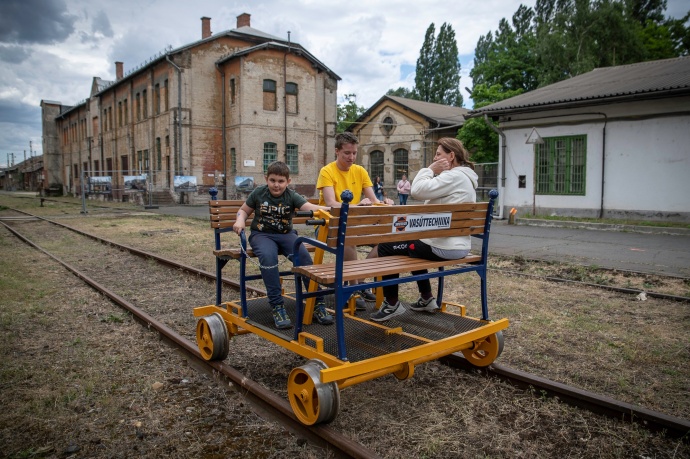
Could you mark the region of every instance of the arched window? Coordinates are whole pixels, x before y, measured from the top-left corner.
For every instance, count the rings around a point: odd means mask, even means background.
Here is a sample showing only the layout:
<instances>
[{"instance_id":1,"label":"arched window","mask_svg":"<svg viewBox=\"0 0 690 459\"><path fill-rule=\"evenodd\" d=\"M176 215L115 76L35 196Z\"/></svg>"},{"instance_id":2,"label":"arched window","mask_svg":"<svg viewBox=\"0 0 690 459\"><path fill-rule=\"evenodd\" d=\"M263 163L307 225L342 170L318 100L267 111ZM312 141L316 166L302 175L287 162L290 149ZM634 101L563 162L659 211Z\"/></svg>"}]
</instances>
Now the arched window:
<instances>
[{"instance_id":1,"label":"arched window","mask_svg":"<svg viewBox=\"0 0 690 459\"><path fill-rule=\"evenodd\" d=\"M373 183L376 176L380 176L383 182L384 164L384 156L383 152L379 150L375 150L370 153L370 177Z\"/></svg>"},{"instance_id":2,"label":"arched window","mask_svg":"<svg viewBox=\"0 0 690 459\"><path fill-rule=\"evenodd\" d=\"M396 182L402 178L402 175L408 175L408 151L402 148L394 151L394 179Z\"/></svg>"}]
</instances>

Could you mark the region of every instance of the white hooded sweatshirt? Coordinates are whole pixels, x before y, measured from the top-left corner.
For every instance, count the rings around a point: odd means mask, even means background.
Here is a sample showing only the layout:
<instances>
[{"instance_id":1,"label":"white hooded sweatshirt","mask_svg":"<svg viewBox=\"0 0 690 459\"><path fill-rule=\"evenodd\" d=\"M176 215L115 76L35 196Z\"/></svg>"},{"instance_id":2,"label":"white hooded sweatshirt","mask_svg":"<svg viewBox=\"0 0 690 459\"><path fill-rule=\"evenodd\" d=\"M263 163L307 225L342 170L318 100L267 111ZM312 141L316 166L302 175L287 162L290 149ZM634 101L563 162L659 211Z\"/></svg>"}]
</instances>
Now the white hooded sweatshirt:
<instances>
[{"instance_id":1,"label":"white hooded sweatshirt","mask_svg":"<svg viewBox=\"0 0 690 459\"><path fill-rule=\"evenodd\" d=\"M422 168L414 178L411 188L411 194L414 199L425 200L425 204L465 203L464 202L472 203L476 202L476 189L478 185L478 176L471 168L464 166L458 166L450 170L442 172L436 177L430 168ZM421 239L425 244L444 250L469 250L471 246L471 236L452 236L443 238Z\"/></svg>"}]
</instances>

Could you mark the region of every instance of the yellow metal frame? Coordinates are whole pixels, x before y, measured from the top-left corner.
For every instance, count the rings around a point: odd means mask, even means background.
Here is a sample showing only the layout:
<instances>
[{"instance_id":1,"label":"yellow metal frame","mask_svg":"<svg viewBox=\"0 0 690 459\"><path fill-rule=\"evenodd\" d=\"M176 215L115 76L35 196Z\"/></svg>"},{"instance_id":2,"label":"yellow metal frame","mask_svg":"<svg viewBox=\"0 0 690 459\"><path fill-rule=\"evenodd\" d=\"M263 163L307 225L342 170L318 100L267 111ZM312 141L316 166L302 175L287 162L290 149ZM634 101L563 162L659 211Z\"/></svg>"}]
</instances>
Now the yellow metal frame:
<instances>
[{"instance_id":1,"label":"yellow metal frame","mask_svg":"<svg viewBox=\"0 0 690 459\"><path fill-rule=\"evenodd\" d=\"M286 340L280 336L253 325L241 316L241 308L233 302L225 302L225 308L213 305L194 308L194 316L199 317L219 313L227 323L229 336L239 334L254 333L307 359L320 359L330 368L321 371L321 383L336 382L340 389L389 374L393 374L401 380L413 376L415 366L453 353L472 348L480 343L488 336L496 333L508 327L509 323L508 319L486 322L476 319L479 322L484 322L483 327L436 341L429 340L424 344L412 348L357 362L342 361L332 354L324 352L323 339L308 332L301 332L296 340ZM391 328L356 317L347 317L346 320L360 320L386 330L386 333L425 339L403 332L401 328ZM456 305L461 307L461 313L464 317L464 306ZM312 341L314 345L309 345L307 341Z\"/></svg>"},{"instance_id":2,"label":"yellow metal frame","mask_svg":"<svg viewBox=\"0 0 690 459\"><path fill-rule=\"evenodd\" d=\"M508 318L495 321L486 321L469 318L485 324L479 328L460 334L435 341L404 332L401 327L391 328L355 316L355 299L351 298L345 310L345 320L358 320L383 329L385 334L413 337L427 343L412 348L357 362L342 361L335 356L324 351L324 339L308 332L301 332L296 340L286 340L283 335L276 334L254 325L242 316L242 310L239 303L231 302L194 308L193 313L196 318L218 313L226 323L229 337L249 333L255 334L307 359L319 359L329 367L320 371L321 382L325 384L335 382L340 389L390 374L399 379L407 379L413 376L415 366L457 352L475 349L488 337L501 331L509 326ZM464 305L448 302L443 302L440 309L443 314L466 316L466 309ZM311 325L315 296L306 300L305 304L304 325ZM328 229L332 215L327 212L319 210L315 212L315 218L324 218ZM324 251L317 248L314 255L314 264L323 264ZM378 308L383 300L383 288L376 288L376 304ZM328 231L319 231L318 240L325 243ZM449 304L461 310L459 314L446 311ZM318 288L317 283L311 280L308 291L313 292Z\"/></svg>"}]
</instances>

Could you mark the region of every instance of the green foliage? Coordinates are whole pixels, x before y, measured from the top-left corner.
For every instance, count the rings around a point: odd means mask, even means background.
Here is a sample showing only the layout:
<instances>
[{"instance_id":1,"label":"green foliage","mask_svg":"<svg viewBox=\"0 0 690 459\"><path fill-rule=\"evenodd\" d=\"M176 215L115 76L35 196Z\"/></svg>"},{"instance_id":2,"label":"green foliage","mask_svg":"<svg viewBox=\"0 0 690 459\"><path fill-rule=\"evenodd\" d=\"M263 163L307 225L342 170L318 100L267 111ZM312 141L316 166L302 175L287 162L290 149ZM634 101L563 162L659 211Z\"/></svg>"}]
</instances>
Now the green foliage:
<instances>
[{"instance_id":1,"label":"green foliage","mask_svg":"<svg viewBox=\"0 0 690 459\"><path fill-rule=\"evenodd\" d=\"M479 37L475 51L474 67L470 73L475 85L484 84L488 86L499 85L505 90L531 90L591 71L595 68L627 64L686 55L690 52L690 28L687 24L690 14L680 19L664 18L667 0L537 0L534 9L521 5L513 15L511 23L504 19L499 22L498 30Z\"/></svg>"},{"instance_id":2,"label":"green foliage","mask_svg":"<svg viewBox=\"0 0 690 459\"><path fill-rule=\"evenodd\" d=\"M466 121L458 133L457 137L469 151L471 160L478 163L497 162L499 145L498 134L487 125L484 119L480 118L473 118ZM472 93L472 97L475 103L475 108L480 108L487 105L518 95L523 92L522 89L504 91L500 85L496 84L488 88L485 84L474 85Z\"/></svg>"},{"instance_id":3,"label":"green foliage","mask_svg":"<svg viewBox=\"0 0 690 459\"><path fill-rule=\"evenodd\" d=\"M470 73L475 86L484 84L488 87L498 85L510 91L519 90L527 91L537 88L536 70L537 60L535 53L536 39L535 31L532 21L534 17L534 13L531 9L521 5L513 16L512 21L512 26L504 19L500 20L499 27L495 34L490 31L487 35L480 37L475 51L474 66Z\"/></svg>"},{"instance_id":4,"label":"green foliage","mask_svg":"<svg viewBox=\"0 0 690 459\"><path fill-rule=\"evenodd\" d=\"M392 96L396 96L411 99L415 99L416 95L414 89L409 89L404 87L400 87L396 89L389 89L386 95Z\"/></svg>"},{"instance_id":5,"label":"green foliage","mask_svg":"<svg viewBox=\"0 0 690 459\"><path fill-rule=\"evenodd\" d=\"M343 97L347 100L347 103L337 105L337 125L336 129L337 133L341 133L345 131L366 111L365 107L356 105L356 94L348 94Z\"/></svg>"},{"instance_id":6,"label":"green foliage","mask_svg":"<svg viewBox=\"0 0 690 459\"><path fill-rule=\"evenodd\" d=\"M437 38L433 22L427 29L416 67L414 98L423 101L461 107L463 103L463 98L460 92L460 76L461 66L458 58L459 54L454 30L450 24L443 23Z\"/></svg>"}]
</instances>

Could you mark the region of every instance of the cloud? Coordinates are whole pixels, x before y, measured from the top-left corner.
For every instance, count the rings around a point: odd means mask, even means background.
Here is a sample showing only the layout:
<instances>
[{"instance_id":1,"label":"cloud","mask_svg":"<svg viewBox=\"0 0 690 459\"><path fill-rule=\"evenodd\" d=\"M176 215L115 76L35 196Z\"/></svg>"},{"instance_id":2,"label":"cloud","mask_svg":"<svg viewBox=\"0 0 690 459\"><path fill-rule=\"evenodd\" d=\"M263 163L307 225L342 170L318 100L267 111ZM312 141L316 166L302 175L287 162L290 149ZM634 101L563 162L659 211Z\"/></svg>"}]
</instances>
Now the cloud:
<instances>
[{"instance_id":1,"label":"cloud","mask_svg":"<svg viewBox=\"0 0 690 459\"><path fill-rule=\"evenodd\" d=\"M77 17L68 12L64 0L4 0L2 8L2 15L0 15L0 42L9 43L37 43L46 44L62 42L73 33Z\"/></svg>"},{"instance_id":2,"label":"cloud","mask_svg":"<svg viewBox=\"0 0 690 459\"><path fill-rule=\"evenodd\" d=\"M32 53L30 49L24 47L13 45L0 45L0 61L5 62L11 64L20 64L26 60L30 57Z\"/></svg>"},{"instance_id":3,"label":"cloud","mask_svg":"<svg viewBox=\"0 0 690 459\"><path fill-rule=\"evenodd\" d=\"M114 34L113 30L108 17L104 10L101 10L96 16L93 20L92 25L92 30L94 34L101 34L106 37L113 38Z\"/></svg>"}]
</instances>

